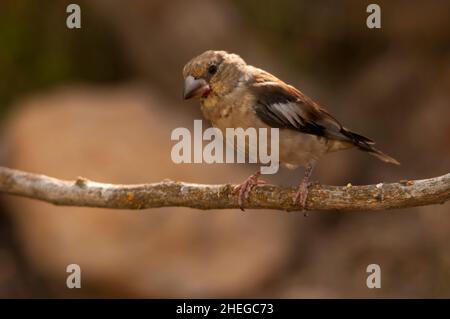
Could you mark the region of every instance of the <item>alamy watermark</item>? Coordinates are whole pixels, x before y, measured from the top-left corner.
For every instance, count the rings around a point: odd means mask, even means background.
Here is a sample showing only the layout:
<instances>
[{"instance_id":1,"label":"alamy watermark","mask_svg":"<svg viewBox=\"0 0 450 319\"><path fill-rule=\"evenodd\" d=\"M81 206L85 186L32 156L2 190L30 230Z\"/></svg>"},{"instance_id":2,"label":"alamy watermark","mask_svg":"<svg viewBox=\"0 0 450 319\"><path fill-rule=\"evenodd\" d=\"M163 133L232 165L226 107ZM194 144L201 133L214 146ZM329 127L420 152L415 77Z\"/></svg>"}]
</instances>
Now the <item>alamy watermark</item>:
<instances>
[{"instance_id":1,"label":"alamy watermark","mask_svg":"<svg viewBox=\"0 0 450 319\"><path fill-rule=\"evenodd\" d=\"M377 264L369 264L366 269L366 272L370 274L369 275L366 280L366 284L369 289L377 288L381 288L381 267Z\"/></svg>"},{"instance_id":2,"label":"alamy watermark","mask_svg":"<svg viewBox=\"0 0 450 319\"><path fill-rule=\"evenodd\" d=\"M248 163L259 163L265 165L260 168L261 174L276 174L279 168L279 128L271 128L226 128L225 132L213 127L203 130L202 120L194 120L193 136L188 128L181 127L177 128L172 131L171 136L171 141L179 141L172 147L171 154L171 158L174 163L245 163L248 155ZM224 147L225 140L228 147ZM209 142L204 146L204 141ZM236 149L236 157L234 149Z\"/></svg>"},{"instance_id":3,"label":"alamy watermark","mask_svg":"<svg viewBox=\"0 0 450 319\"><path fill-rule=\"evenodd\" d=\"M380 29L381 27L381 7L377 4L369 4L366 9L366 13L370 13L366 20L366 24L369 29Z\"/></svg>"},{"instance_id":4,"label":"alamy watermark","mask_svg":"<svg viewBox=\"0 0 450 319\"><path fill-rule=\"evenodd\" d=\"M66 8L66 13L70 13L69 14L66 19L66 24L67 28L72 29L80 29L81 27L81 9L79 5L77 4L69 4Z\"/></svg>"},{"instance_id":5,"label":"alamy watermark","mask_svg":"<svg viewBox=\"0 0 450 319\"><path fill-rule=\"evenodd\" d=\"M66 268L66 272L71 274L67 276L66 282L66 286L70 289L77 288L81 288L81 267L77 264L69 264Z\"/></svg>"}]
</instances>

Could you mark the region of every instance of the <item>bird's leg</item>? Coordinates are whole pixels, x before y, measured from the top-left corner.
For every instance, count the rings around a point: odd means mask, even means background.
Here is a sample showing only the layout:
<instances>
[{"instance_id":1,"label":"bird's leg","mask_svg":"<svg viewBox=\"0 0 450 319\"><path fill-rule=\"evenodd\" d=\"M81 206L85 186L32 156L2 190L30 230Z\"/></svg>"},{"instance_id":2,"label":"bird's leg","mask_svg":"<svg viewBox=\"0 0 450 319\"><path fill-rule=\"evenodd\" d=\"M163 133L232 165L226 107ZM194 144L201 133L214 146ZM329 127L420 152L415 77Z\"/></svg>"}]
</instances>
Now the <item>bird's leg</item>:
<instances>
[{"instance_id":1,"label":"bird's leg","mask_svg":"<svg viewBox=\"0 0 450 319\"><path fill-rule=\"evenodd\" d=\"M303 179L302 180L298 187L297 191L294 198L294 205L299 204L303 212L307 211L306 210L306 202L308 194L308 189L310 185L310 184L309 180L313 170L314 166L315 165L311 164L306 167Z\"/></svg>"},{"instance_id":2,"label":"bird's leg","mask_svg":"<svg viewBox=\"0 0 450 319\"><path fill-rule=\"evenodd\" d=\"M238 202L241 210L244 211L244 209L243 205L244 201L248 199L250 192L254 186L262 184L265 184L266 182L262 180L258 180L262 172L258 171L257 172L250 176L242 183L235 186L234 189L235 192L239 191L239 193Z\"/></svg>"}]
</instances>

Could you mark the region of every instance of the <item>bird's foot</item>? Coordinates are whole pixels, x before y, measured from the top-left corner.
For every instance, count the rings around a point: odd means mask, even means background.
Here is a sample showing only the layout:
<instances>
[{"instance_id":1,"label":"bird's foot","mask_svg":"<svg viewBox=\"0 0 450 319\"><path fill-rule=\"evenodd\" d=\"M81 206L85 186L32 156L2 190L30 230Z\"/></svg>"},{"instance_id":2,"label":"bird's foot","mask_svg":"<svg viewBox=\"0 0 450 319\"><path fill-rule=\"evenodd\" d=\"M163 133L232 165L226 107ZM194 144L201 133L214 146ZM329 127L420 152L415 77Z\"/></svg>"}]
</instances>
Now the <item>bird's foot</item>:
<instances>
[{"instance_id":1,"label":"bird's foot","mask_svg":"<svg viewBox=\"0 0 450 319\"><path fill-rule=\"evenodd\" d=\"M259 176L262 174L259 171L247 178L243 183L239 184L234 187L234 192L239 192L238 203L241 210L244 211L244 207L243 205L244 201L248 199L250 192L254 186L260 185L262 184L266 184L266 182L262 180L259 180Z\"/></svg>"},{"instance_id":2,"label":"bird's foot","mask_svg":"<svg viewBox=\"0 0 450 319\"><path fill-rule=\"evenodd\" d=\"M299 185L296 193L294 197L294 205L299 205L305 217L308 215L306 209L306 204L307 198L309 191L309 187L314 184L308 181L304 180L303 180L300 185Z\"/></svg>"}]
</instances>

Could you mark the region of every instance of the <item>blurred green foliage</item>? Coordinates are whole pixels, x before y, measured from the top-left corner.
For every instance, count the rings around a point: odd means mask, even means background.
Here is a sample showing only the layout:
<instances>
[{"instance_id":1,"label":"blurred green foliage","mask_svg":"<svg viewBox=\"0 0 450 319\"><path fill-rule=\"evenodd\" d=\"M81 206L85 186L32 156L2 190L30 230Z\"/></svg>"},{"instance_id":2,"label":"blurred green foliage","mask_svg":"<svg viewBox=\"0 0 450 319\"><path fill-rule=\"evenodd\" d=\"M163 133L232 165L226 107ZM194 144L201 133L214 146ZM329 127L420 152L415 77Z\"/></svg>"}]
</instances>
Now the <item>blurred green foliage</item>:
<instances>
[{"instance_id":1,"label":"blurred green foliage","mask_svg":"<svg viewBox=\"0 0 450 319\"><path fill-rule=\"evenodd\" d=\"M331 85L342 82L342 77L361 67L375 55L383 53L388 47L388 40L379 29L367 32L366 23L366 13L367 1L342 1L324 0L315 2L311 1L267 0L263 2L256 0L236 0L236 4L247 21L247 27L252 29L260 36L262 41L276 49L277 54L283 57L284 61L308 74L309 78L314 77L324 83L324 79Z\"/></svg>"},{"instance_id":2,"label":"blurred green foliage","mask_svg":"<svg viewBox=\"0 0 450 319\"><path fill-rule=\"evenodd\" d=\"M119 49L118 42L107 28L105 23L97 23L87 10L82 12L82 28L70 30L66 27L66 7L69 1L25 1L3 0L1 5L0 16L0 73L2 77L0 84L0 119L4 117L7 107L15 98L65 81L78 82L108 82L121 80L127 77L129 70L126 66ZM80 5L84 1L77 1Z\"/></svg>"}]
</instances>

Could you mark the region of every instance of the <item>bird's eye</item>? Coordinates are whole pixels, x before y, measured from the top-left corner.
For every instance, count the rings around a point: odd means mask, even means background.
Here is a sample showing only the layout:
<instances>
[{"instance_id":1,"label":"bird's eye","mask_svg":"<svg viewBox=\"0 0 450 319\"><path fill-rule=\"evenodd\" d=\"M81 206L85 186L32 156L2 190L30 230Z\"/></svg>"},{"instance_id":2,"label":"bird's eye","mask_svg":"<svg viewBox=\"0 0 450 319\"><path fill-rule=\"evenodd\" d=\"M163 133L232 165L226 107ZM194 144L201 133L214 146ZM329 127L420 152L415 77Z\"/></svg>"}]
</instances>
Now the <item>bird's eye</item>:
<instances>
[{"instance_id":1,"label":"bird's eye","mask_svg":"<svg viewBox=\"0 0 450 319\"><path fill-rule=\"evenodd\" d=\"M215 64L211 64L208 68L208 73L212 75L216 73L217 71L217 66Z\"/></svg>"}]
</instances>

